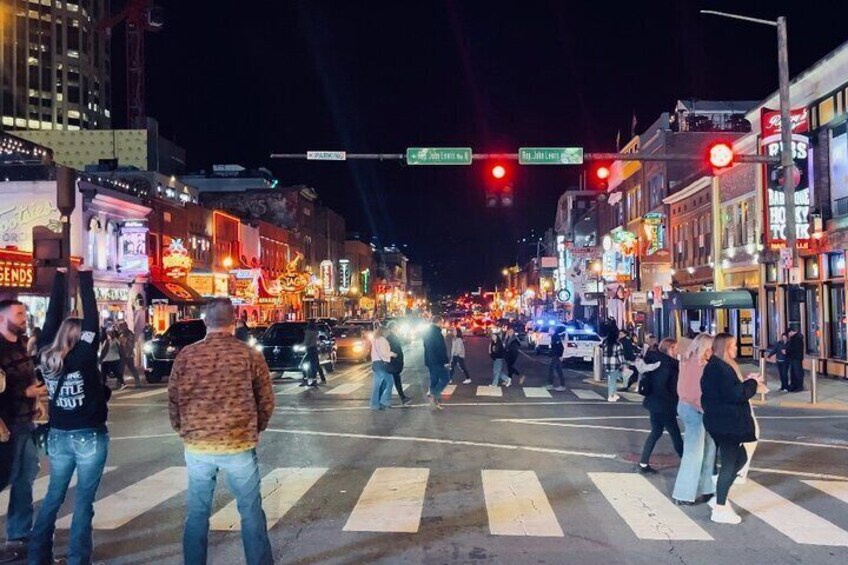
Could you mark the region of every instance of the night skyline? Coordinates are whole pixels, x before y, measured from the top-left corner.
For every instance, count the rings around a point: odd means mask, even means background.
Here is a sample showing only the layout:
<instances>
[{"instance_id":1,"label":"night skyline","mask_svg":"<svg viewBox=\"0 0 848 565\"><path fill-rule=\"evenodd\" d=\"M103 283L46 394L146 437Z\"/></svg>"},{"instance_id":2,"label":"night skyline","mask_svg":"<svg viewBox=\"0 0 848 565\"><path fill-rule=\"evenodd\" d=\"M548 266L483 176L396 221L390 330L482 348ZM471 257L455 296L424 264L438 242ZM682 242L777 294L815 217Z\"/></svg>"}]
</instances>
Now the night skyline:
<instances>
[{"instance_id":1,"label":"night skyline","mask_svg":"<svg viewBox=\"0 0 848 565\"><path fill-rule=\"evenodd\" d=\"M789 17L790 74L794 77L845 41L838 20L786 1L749 7L727 2L663 2L612 14L595 5L567 6L551 3L439 2L415 9L390 3L285 2L250 13L229 2L231 10L205 11L184 3L165 0L166 30L147 36L147 110L165 132L188 150L189 171L208 170L217 162L269 167L284 185L313 185L326 203L347 218L348 231L376 235L384 244L408 244L412 259L425 265L425 278L435 291L448 291L496 282L502 267L515 262L515 242L533 229L542 231L553 224L556 202L563 189L577 182L578 169L515 168L516 202L513 210L486 210L483 199L484 167L412 168L389 162L321 163L270 160L269 154L317 149L399 153L409 146L470 146L476 151L515 151L519 146L580 145L589 150L614 151L617 131L626 143L635 114L638 134L679 99L762 100L777 88L775 30L698 14L699 9L721 9L763 18ZM123 69L119 63L113 68L116 101L122 101ZM122 126L123 103L115 104L116 126ZM112 50L123 52L119 32Z\"/></svg>"}]
</instances>

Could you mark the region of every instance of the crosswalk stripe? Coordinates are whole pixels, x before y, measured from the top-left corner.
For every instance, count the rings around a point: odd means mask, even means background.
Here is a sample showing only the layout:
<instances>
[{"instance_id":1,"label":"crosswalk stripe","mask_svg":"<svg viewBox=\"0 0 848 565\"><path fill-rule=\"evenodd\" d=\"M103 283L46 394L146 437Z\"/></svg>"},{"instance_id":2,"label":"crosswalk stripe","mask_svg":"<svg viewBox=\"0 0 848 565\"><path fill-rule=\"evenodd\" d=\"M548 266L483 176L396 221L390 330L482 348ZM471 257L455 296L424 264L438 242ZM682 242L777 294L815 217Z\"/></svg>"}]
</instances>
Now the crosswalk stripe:
<instances>
[{"instance_id":1,"label":"crosswalk stripe","mask_svg":"<svg viewBox=\"0 0 848 565\"><path fill-rule=\"evenodd\" d=\"M627 392L618 392L617 394L623 398L631 402L641 402L644 398L643 396L637 393Z\"/></svg>"},{"instance_id":2,"label":"crosswalk stripe","mask_svg":"<svg viewBox=\"0 0 848 565\"><path fill-rule=\"evenodd\" d=\"M485 397L503 397L503 392L501 387L494 387L486 385L477 387L476 396Z\"/></svg>"},{"instance_id":3,"label":"crosswalk stripe","mask_svg":"<svg viewBox=\"0 0 848 565\"><path fill-rule=\"evenodd\" d=\"M729 493L731 502L739 506L799 544L831 546L848 546L848 533L832 523L801 507L748 478L747 484L734 486Z\"/></svg>"},{"instance_id":4,"label":"crosswalk stripe","mask_svg":"<svg viewBox=\"0 0 848 565\"><path fill-rule=\"evenodd\" d=\"M302 392L307 389L305 387L301 387L300 384L291 384L280 388L280 390L275 394L282 395L293 395L298 394Z\"/></svg>"},{"instance_id":5,"label":"crosswalk stripe","mask_svg":"<svg viewBox=\"0 0 848 565\"><path fill-rule=\"evenodd\" d=\"M150 397L162 394L167 393L168 389L166 388L160 388L158 389L150 390L139 392L135 392L123 395L115 400L132 400Z\"/></svg>"},{"instance_id":6,"label":"crosswalk stripe","mask_svg":"<svg viewBox=\"0 0 848 565\"><path fill-rule=\"evenodd\" d=\"M482 481L491 534L498 535L553 537L563 537L564 535L535 472L531 471L496 470L482 470Z\"/></svg>"},{"instance_id":7,"label":"crosswalk stripe","mask_svg":"<svg viewBox=\"0 0 848 565\"><path fill-rule=\"evenodd\" d=\"M846 503L848 503L848 482L844 481L803 480L802 482Z\"/></svg>"},{"instance_id":8,"label":"crosswalk stripe","mask_svg":"<svg viewBox=\"0 0 848 565\"><path fill-rule=\"evenodd\" d=\"M571 392L581 400L606 400L601 395L596 392L592 390L576 389L571 389Z\"/></svg>"},{"instance_id":9,"label":"crosswalk stripe","mask_svg":"<svg viewBox=\"0 0 848 565\"><path fill-rule=\"evenodd\" d=\"M442 393L443 398L444 397L451 396L455 391L457 387L456 385L447 385L444 389Z\"/></svg>"},{"instance_id":10,"label":"crosswalk stripe","mask_svg":"<svg viewBox=\"0 0 848 565\"><path fill-rule=\"evenodd\" d=\"M414 385L410 384L404 384L403 387L403 391L406 392Z\"/></svg>"},{"instance_id":11,"label":"crosswalk stripe","mask_svg":"<svg viewBox=\"0 0 848 565\"><path fill-rule=\"evenodd\" d=\"M425 468L386 467L375 470L357 502L344 527L344 531L375 532L393 532L416 533L419 528L429 470Z\"/></svg>"},{"instance_id":12,"label":"crosswalk stripe","mask_svg":"<svg viewBox=\"0 0 848 565\"><path fill-rule=\"evenodd\" d=\"M187 489L187 475L185 467L169 467L134 484L95 503L94 508L93 528L97 530L113 530L121 527L174 496ZM69 529L72 517L68 515L59 520L56 525L58 529Z\"/></svg>"},{"instance_id":13,"label":"crosswalk stripe","mask_svg":"<svg viewBox=\"0 0 848 565\"><path fill-rule=\"evenodd\" d=\"M599 490L639 539L652 540L701 540L708 541L714 539L644 477L633 473L605 473L593 472L588 475Z\"/></svg>"},{"instance_id":14,"label":"crosswalk stripe","mask_svg":"<svg viewBox=\"0 0 848 565\"><path fill-rule=\"evenodd\" d=\"M37 502L43 500L46 496L49 483L49 475L45 475L35 480L33 484L33 502ZM0 517L5 516L7 512L9 503L10 489L6 488L0 495ZM70 489L76 486L77 477L74 473L68 488ZM116 469L118 467L110 466L104 467L104 474Z\"/></svg>"},{"instance_id":15,"label":"crosswalk stripe","mask_svg":"<svg viewBox=\"0 0 848 565\"><path fill-rule=\"evenodd\" d=\"M551 392L542 387L526 387L522 390L524 390L525 397L530 398L552 398Z\"/></svg>"},{"instance_id":16,"label":"crosswalk stripe","mask_svg":"<svg viewBox=\"0 0 848 565\"><path fill-rule=\"evenodd\" d=\"M263 508L266 514L268 528L272 528L309 490L328 470L328 468L276 468L262 479L260 489ZM237 508L237 504L235 499L213 515L210 521L210 528L214 531L240 531L240 515Z\"/></svg>"},{"instance_id":17,"label":"crosswalk stripe","mask_svg":"<svg viewBox=\"0 0 848 565\"><path fill-rule=\"evenodd\" d=\"M331 395L338 395L349 394L363 387L363 383L345 383L334 388L328 391L326 394Z\"/></svg>"}]
</instances>

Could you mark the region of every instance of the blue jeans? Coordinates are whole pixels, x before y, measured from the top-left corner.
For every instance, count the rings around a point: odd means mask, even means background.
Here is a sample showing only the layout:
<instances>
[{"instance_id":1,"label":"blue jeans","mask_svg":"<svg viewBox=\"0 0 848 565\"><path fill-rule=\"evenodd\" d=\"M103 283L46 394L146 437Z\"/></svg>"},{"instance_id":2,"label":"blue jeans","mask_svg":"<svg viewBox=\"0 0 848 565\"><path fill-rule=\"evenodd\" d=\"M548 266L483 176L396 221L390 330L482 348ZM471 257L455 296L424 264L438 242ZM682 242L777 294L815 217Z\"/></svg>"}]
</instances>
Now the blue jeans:
<instances>
[{"instance_id":1,"label":"blue jeans","mask_svg":"<svg viewBox=\"0 0 848 565\"><path fill-rule=\"evenodd\" d=\"M607 380L608 392L608 398L609 398L616 394L617 385L621 377L621 372L617 370L613 371L607 371L606 376Z\"/></svg>"},{"instance_id":2,"label":"blue jeans","mask_svg":"<svg viewBox=\"0 0 848 565\"><path fill-rule=\"evenodd\" d=\"M53 540L57 515L65 499L71 478L76 470L77 480L67 559L70 565L89 565L92 561L93 544L92 535L93 504L103 473L108 453L109 435L105 427L74 430L61 430L53 429L49 431L47 443L50 467L50 476L48 490L34 525L28 549L28 561L30 565L39 565L53 560Z\"/></svg>"},{"instance_id":3,"label":"blue jeans","mask_svg":"<svg viewBox=\"0 0 848 565\"><path fill-rule=\"evenodd\" d=\"M32 423L27 424L17 424L11 427L11 436L9 444L11 458L8 481L10 486L10 493L7 517L6 532L7 540L27 540L30 536L33 523L33 483L39 471L39 462L38 451L32 439L32 433L35 427Z\"/></svg>"},{"instance_id":4,"label":"blue jeans","mask_svg":"<svg viewBox=\"0 0 848 565\"><path fill-rule=\"evenodd\" d=\"M501 358L497 359L493 359L493 379L491 384L495 386L499 384L501 380L505 380L507 378L506 374L504 370L504 359Z\"/></svg>"},{"instance_id":5,"label":"blue jeans","mask_svg":"<svg viewBox=\"0 0 848 565\"><path fill-rule=\"evenodd\" d=\"M703 415L694 407L682 401L678 403L678 413L684 425L684 449L672 496L675 500L694 502L699 495L712 494L716 491L712 480L716 456L716 447L713 440L706 431L703 424Z\"/></svg>"},{"instance_id":6,"label":"blue jeans","mask_svg":"<svg viewBox=\"0 0 848 565\"><path fill-rule=\"evenodd\" d=\"M372 410L377 410L381 408L388 408L391 404L391 399L393 382L393 378L388 369L388 364L382 361L374 361L372 364L373 378L370 406Z\"/></svg>"},{"instance_id":7,"label":"blue jeans","mask_svg":"<svg viewBox=\"0 0 848 565\"><path fill-rule=\"evenodd\" d=\"M262 508L258 462L255 448L237 454L208 454L184 452L188 476L187 507L183 540L184 561L185 565L205 565L207 561L209 522L218 471L224 470L228 485L236 500L241 520L241 535L247 564L268 565L273 563L273 556L267 532L266 516Z\"/></svg>"},{"instance_id":8,"label":"blue jeans","mask_svg":"<svg viewBox=\"0 0 848 565\"><path fill-rule=\"evenodd\" d=\"M427 366L430 377L430 393L436 400L441 401L441 394L450 380L450 375L448 369L443 365Z\"/></svg>"}]
</instances>

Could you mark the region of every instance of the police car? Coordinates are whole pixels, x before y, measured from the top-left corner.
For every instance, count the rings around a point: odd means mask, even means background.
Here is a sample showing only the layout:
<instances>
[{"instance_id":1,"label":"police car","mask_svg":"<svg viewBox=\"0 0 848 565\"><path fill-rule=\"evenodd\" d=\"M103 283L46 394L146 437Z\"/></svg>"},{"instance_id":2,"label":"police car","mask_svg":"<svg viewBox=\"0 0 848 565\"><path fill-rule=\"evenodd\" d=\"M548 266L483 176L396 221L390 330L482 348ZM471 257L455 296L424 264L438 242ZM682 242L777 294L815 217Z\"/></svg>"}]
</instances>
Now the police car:
<instances>
[{"instance_id":1,"label":"police car","mask_svg":"<svg viewBox=\"0 0 848 565\"><path fill-rule=\"evenodd\" d=\"M598 334L593 331L584 329L582 330L567 328L564 337L563 342L564 350L562 358L565 362L592 362L595 348L601 344L602 340Z\"/></svg>"}]
</instances>

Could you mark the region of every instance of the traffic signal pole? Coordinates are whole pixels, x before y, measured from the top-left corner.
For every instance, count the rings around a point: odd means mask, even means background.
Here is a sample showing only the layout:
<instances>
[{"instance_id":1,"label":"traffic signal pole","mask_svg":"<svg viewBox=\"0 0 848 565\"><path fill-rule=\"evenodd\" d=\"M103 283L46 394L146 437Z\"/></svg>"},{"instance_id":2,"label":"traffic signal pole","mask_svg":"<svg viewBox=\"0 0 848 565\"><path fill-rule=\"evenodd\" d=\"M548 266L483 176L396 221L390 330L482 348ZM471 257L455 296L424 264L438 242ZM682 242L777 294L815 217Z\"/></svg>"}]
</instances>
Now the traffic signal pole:
<instances>
[{"instance_id":1,"label":"traffic signal pole","mask_svg":"<svg viewBox=\"0 0 848 565\"><path fill-rule=\"evenodd\" d=\"M611 153L584 153L583 158L584 162L601 161L704 161L704 155L682 154ZM402 161L406 158L406 154L386 153L345 153L345 159L328 161L361 160L393 161L398 160ZM752 154L736 154L733 162L742 163L779 163L780 159L766 155ZM518 160L519 153L474 153L471 158L475 161L498 160ZM269 156L273 159L298 160L308 160L307 153L274 153Z\"/></svg>"}]
</instances>

